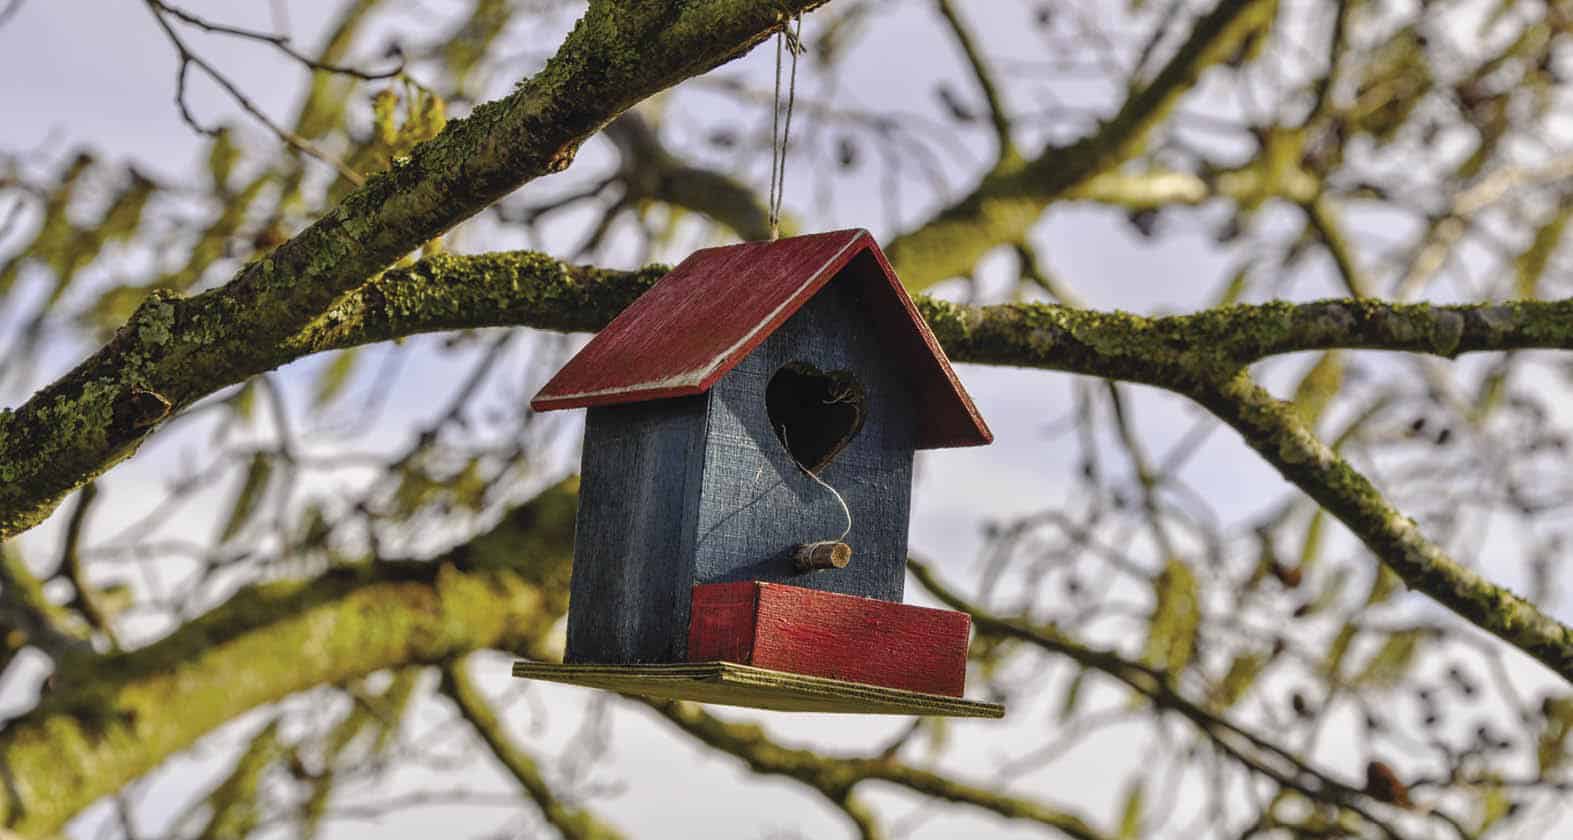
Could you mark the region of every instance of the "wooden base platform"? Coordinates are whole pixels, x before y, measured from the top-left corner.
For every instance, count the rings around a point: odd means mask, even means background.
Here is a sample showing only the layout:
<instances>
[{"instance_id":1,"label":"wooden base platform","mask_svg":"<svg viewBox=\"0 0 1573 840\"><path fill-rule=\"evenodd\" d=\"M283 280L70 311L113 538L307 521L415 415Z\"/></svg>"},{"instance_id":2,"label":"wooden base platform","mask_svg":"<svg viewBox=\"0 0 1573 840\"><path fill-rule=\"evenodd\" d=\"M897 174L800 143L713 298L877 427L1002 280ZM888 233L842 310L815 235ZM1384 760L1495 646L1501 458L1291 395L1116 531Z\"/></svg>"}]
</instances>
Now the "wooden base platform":
<instances>
[{"instance_id":1,"label":"wooden base platform","mask_svg":"<svg viewBox=\"0 0 1573 840\"><path fill-rule=\"evenodd\" d=\"M1003 705L791 673L721 661L709 662L631 665L563 664L515 661L512 676L575 685L651 697L783 711L1000 718L1005 714Z\"/></svg>"}]
</instances>

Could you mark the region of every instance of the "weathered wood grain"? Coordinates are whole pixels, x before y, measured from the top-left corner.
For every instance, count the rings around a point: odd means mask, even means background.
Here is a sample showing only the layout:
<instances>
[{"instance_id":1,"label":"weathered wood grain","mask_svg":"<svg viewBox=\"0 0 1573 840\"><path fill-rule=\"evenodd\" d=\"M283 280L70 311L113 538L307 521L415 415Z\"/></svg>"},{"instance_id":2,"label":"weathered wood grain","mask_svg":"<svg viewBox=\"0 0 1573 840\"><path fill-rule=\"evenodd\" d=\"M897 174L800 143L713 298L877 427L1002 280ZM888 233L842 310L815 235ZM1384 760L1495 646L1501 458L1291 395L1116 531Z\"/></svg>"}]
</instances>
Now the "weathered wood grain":
<instances>
[{"instance_id":1,"label":"weathered wood grain","mask_svg":"<svg viewBox=\"0 0 1573 840\"><path fill-rule=\"evenodd\" d=\"M625 665L566 664L518 661L513 664L513 676L658 698L783 711L1000 718L1005 714L1003 705L774 671L726 662Z\"/></svg>"},{"instance_id":2,"label":"weathered wood grain","mask_svg":"<svg viewBox=\"0 0 1573 840\"><path fill-rule=\"evenodd\" d=\"M700 497L698 486L703 466L706 394L692 397L592 408L587 417L570 594L566 657L569 662L663 662L680 660L686 643L687 617L693 573L693 529Z\"/></svg>"},{"instance_id":3,"label":"weathered wood grain","mask_svg":"<svg viewBox=\"0 0 1573 840\"><path fill-rule=\"evenodd\" d=\"M687 652L693 661L723 660L786 672L960 698L964 692L970 621L968 614L768 583L746 582L695 586Z\"/></svg>"},{"instance_id":4,"label":"weathered wood grain","mask_svg":"<svg viewBox=\"0 0 1573 840\"><path fill-rule=\"evenodd\" d=\"M711 389L705 441L704 468L694 545L694 584L760 580L892 601L903 599L913 461L918 400L896 355L870 326L876 277L841 279L823 289ZM861 428L817 474L839 493L853 522L843 538L847 517L836 497L803 471L772 428L766 398L768 383L783 367L804 362L853 377L862 388L865 414ZM801 543L839 539L851 546L858 560L845 567L799 572L792 556Z\"/></svg>"}]
</instances>

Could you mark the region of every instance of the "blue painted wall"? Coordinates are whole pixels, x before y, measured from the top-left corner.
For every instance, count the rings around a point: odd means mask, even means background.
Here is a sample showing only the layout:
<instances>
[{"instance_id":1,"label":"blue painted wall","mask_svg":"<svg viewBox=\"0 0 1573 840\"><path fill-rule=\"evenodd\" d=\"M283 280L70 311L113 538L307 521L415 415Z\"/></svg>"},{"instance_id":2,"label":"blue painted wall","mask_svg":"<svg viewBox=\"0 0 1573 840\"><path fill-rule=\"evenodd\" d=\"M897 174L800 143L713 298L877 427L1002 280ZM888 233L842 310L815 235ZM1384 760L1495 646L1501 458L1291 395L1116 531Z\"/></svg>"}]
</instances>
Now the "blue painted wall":
<instances>
[{"instance_id":1,"label":"blue painted wall","mask_svg":"<svg viewBox=\"0 0 1573 840\"><path fill-rule=\"evenodd\" d=\"M902 597L909 517L916 407L902 369L883 353L862 297L868 282L884 282L856 261L837 277L704 395L590 409L587 423L569 627L569 661L622 662L680 661L685 655L690 587L698 583L763 580L899 602ZM852 515L852 562L845 568L799 573L792 566L790 551L800 543L837 538L846 520L836 499L799 469L772 430L764 399L769 378L788 362L808 363L824 371L850 371L864 388L867 414L862 429L819 475L843 496Z\"/></svg>"},{"instance_id":2,"label":"blue painted wall","mask_svg":"<svg viewBox=\"0 0 1573 840\"><path fill-rule=\"evenodd\" d=\"M697 512L699 463L709 394L588 409L571 584L566 660L572 662L672 662L677 654L672 641L680 636L686 645L687 613L673 615L672 604L687 600L691 579L691 549L683 547L684 523L693 521Z\"/></svg>"}]
</instances>

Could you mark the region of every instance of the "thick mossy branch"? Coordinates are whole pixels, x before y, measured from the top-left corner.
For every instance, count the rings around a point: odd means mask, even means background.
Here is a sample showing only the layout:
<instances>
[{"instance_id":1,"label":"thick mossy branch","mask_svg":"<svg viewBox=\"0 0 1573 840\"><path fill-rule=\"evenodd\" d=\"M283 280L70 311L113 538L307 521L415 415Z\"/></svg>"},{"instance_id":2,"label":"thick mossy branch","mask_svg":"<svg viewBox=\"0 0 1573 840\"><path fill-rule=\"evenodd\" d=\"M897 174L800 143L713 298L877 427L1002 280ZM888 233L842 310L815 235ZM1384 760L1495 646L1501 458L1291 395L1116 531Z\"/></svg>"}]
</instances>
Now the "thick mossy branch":
<instances>
[{"instance_id":1,"label":"thick mossy branch","mask_svg":"<svg viewBox=\"0 0 1573 840\"><path fill-rule=\"evenodd\" d=\"M1422 535L1416 524L1391 505L1374 485L1322 442L1305 425L1290 404L1274 398L1242 373L1216 388L1191 395L1241 434L1245 441L1284 476L1341 521L1411 588L1421 592L1459 615L1533 657L1564 678L1573 683L1573 630L1538 610L1534 605L1454 560Z\"/></svg>"},{"instance_id":2,"label":"thick mossy branch","mask_svg":"<svg viewBox=\"0 0 1573 840\"><path fill-rule=\"evenodd\" d=\"M617 3L594 1L545 68L505 98L479 106L469 118L451 121L443 132L345 198L340 205L283 245L242 269L228 285L186 300L155 293L107 345L14 411L0 412L0 541L37 524L72 490L127 456L161 420L195 400L259 370L259 353L275 348L320 317L334 302L404 256L533 178L567 167L583 141L637 101L735 57L766 38L789 15L822 5L823 0Z\"/></svg>"},{"instance_id":3,"label":"thick mossy branch","mask_svg":"<svg viewBox=\"0 0 1573 840\"><path fill-rule=\"evenodd\" d=\"M1065 197L1097 175L1113 172L1140 153L1150 136L1207 69L1232 57L1250 35L1270 26L1277 7L1276 0L1223 0L1197 21L1186 40L1152 81L1129 97L1118 112L1094 134L1069 146L1049 148L1031 162L1021 163L1006 158L970 194L908 234L893 239L888 249L889 257L910 288L921 290L945 279L969 274L979 259L999 244L1021 241L1049 203Z\"/></svg>"},{"instance_id":4,"label":"thick mossy branch","mask_svg":"<svg viewBox=\"0 0 1573 840\"><path fill-rule=\"evenodd\" d=\"M433 562L383 562L372 566L336 569L310 581L261 584L242 590L220 606L158 642L132 652L72 663L56 672L57 688L26 715L7 722L0 734L0 762L7 784L0 784L0 824L24 836L51 835L95 799L114 792L238 715L315 686L343 683L383 669L412 664L438 664L477 649L535 649L565 611L577 488L570 480L510 513L496 528Z\"/></svg>"},{"instance_id":5,"label":"thick mossy branch","mask_svg":"<svg viewBox=\"0 0 1573 840\"><path fill-rule=\"evenodd\" d=\"M882 757L867 758L833 757L812 750L787 747L772 741L758 725L728 722L709 714L695 704L634 698L706 746L739 757L756 773L786 776L813 788L840 808L849 801L853 788L866 780L891 783L928 797L987 810L1005 818L1034 822L1079 840L1101 840L1110 836L1096 830L1078 815L1028 799L1010 796L987 788L963 784L937 774Z\"/></svg>"},{"instance_id":6,"label":"thick mossy branch","mask_svg":"<svg viewBox=\"0 0 1573 840\"><path fill-rule=\"evenodd\" d=\"M1522 349L1573 349L1573 300L1449 306L1347 300L1226 306L1189 315L1152 317L1047 304L1021 303L976 307L919 296L917 306L952 359L957 361L1050 369L1151 384L1186 393L1197 387L1228 381L1240 368L1272 355L1338 348L1386 350L1454 357L1462 353ZM438 255L389 272L343 299L318 321L262 356L272 368L304 355L433 331L488 326L524 326L557 331L597 331L664 273L663 265L627 272L568 265L533 251L468 256Z\"/></svg>"},{"instance_id":7,"label":"thick mossy branch","mask_svg":"<svg viewBox=\"0 0 1573 840\"><path fill-rule=\"evenodd\" d=\"M1247 362L1283 353L1340 348L1402 351L1453 358L1462 353L1524 349L1573 349L1573 299L1456 305L1400 304L1364 299L1323 301L1300 304L1277 303L1222 308L1209 317L1233 356Z\"/></svg>"},{"instance_id":8,"label":"thick mossy branch","mask_svg":"<svg viewBox=\"0 0 1573 840\"><path fill-rule=\"evenodd\" d=\"M1120 312L1108 313L1047 304L1011 304L974 308L921 297L917 304L953 360L1049 368L1138 381L1186 392L1191 382L1225 382L1240 368L1273 355L1335 348L1397 351L1453 358L1463 353L1525 349L1573 349L1573 299L1460 305L1400 304L1367 299L1232 305L1188 315L1147 317Z\"/></svg>"},{"instance_id":9,"label":"thick mossy branch","mask_svg":"<svg viewBox=\"0 0 1573 840\"><path fill-rule=\"evenodd\" d=\"M623 837L622 833L595 818L590 812L565 804L550 788L534 759L514 741L487 701L470 679L462 662L451 662L443 670L442 690L454 703L461 715L540 810L544 818L567 840L616 840Z\"/></svg>"},{"instance_id":10,"label":"thick mossy branch","mask_svg":"<svg viewBox=\"0 0 1573 840\"><path fill-rule=\"evenodd\" d=\"M927 300L921 307L944 347L957 360L1048 368L1141 382L1174 390L1195 400L1232 427L1288 480L1332 513L1410 586L1540 661L1573 683L1573 630L1518 596L1457 563L1392 506L1370 482L1313 435L1289 404L1275 399L1253 382L1243 366L1266 356L1293 351L1344 348L1386 349L1452 357L1464 352L1534 348L1573 349L1573 300L1459 306L1401 305L1361 300L1229 307L1190 316L1144 318L1036 305L1014 305L975 309Z\"/></svg>"},{"instance_id":11,"label":"thick mossy branch","mask_svg":"<svg viewBox=\"0 0 1573 840\"><path fill-rule=\"evenodd\" d=\"M513 252L469 256L437 255L388 272L343 299L312 324L268 354L271 368L305 355L428 332L486 326L527 326L563 332L598 331L664 274L667 268L658 265L632 272L608 271L586 266L572 266L536 252Z\"/></svg>"}]
</instances>

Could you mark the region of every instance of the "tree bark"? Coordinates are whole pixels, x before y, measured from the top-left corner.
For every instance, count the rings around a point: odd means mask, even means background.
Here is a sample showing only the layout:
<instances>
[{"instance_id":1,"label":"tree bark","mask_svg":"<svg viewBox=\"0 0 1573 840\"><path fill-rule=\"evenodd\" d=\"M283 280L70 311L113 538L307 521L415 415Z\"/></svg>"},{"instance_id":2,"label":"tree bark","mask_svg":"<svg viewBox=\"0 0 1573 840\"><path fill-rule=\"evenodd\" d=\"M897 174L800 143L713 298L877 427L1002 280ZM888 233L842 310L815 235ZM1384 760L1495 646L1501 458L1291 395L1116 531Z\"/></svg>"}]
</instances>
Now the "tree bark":
<instances>
[{"instance_id":1,"label":"tree bark","mask_svg":"<svg viewBox=\"0 0 1573 840\"><path fill-rule=\"evenodd\" d=\"M404 256L533 178L568 167L581 143L630 106L656 92L741 55L782 25L787 16L818 7L826 0L788 0L770 4L736 0L683 3L594 1L545 68L503 99L481 105L466 119L452 121L439 136L415 148L409 159L372 178L321 219L242 270L225 286L186 300L166 293L151 296L112 340L65 377L42 390L16 410L0 411L0 541L42 522L67 493L126 458L165 416L259 369L259 348L272 348L317 320L334 302ZM155 416L145 409L156 402L162 408Z\"/></svg>"},{"instance_id":2,"label":"tree bark","mask_svg":"<svg viewBox=\"0 0 1573 840\"><path fill-rule=\"evenodd\" d=\"M55 674L56 688L28 713L6 723L0 734L0 824L24 836L52 835L90 803L117 790L238 715L316 686L339 683L397 665L437 664L477 649L526 650L536 647L565 612L577 496L576 478L553 488L513 512L493 530L431 562L387 562L332 570L312 580L254 585L160 641L129 653L64 661Z\"/></svg>"}]
</instances>

